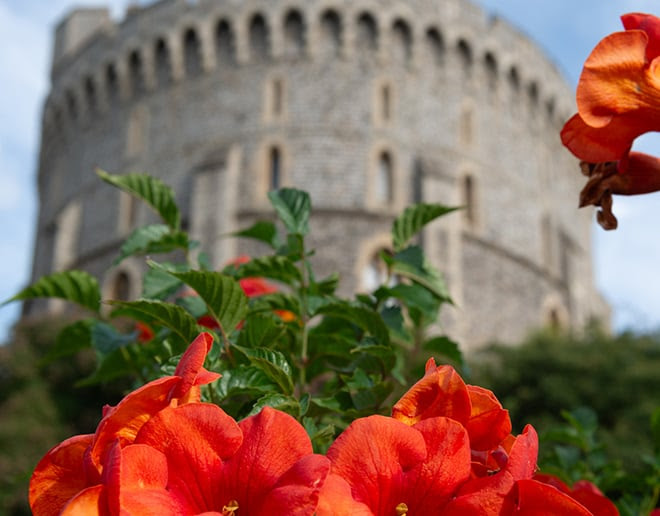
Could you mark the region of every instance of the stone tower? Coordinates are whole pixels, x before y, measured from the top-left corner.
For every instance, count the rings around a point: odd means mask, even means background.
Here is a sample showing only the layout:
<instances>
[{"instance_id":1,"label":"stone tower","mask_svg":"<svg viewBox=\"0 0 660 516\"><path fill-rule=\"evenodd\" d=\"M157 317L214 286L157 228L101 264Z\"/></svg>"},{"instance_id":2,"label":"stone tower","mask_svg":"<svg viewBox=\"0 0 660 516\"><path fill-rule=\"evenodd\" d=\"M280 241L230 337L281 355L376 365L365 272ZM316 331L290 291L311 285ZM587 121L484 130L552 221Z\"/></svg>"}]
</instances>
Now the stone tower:
<instances>
[{"instance_id":1,"label":"stone tower","mask_svg":"<svg viewBox=\"0 0 660 516\"><path fill-rule=\"evenodd\" d=\"M590 212L575 209L581 181L575 160L561 146L557 131L574 108L572 90L538 48L509 25L464 0L161 0L147 7L129 9L124 20L115 24L105 9L75 9L56 29L51 90L44 107L39 172L40 207L32 279L62 268L82 268L100 277L107 296L139 297L142 261L130 259L106 273L123 239L137 225L152 221L152 213L98 180L93 171L97 165L113 173L137 171L153 174L175 188L186 226L219 266L240 253L259 253L259 248L222 236L271 215L265 192L274 187L290 185L310 191L314 208L311 222L317 267L323 272L340 271L343 292L368 288L378 272L373 258L387 243L391 220L410 202L424 201L466 206L463 210L432 224L421 238L428 254L445 275L457 307L445 310L446 332L467 346L478 346L493 338L515 342L530 329L551 321L578 328L592 317L607 318L608 310L593 283ZM26 305L26 316L39 314L44 305Z\"/></svg>"}]
</instances>

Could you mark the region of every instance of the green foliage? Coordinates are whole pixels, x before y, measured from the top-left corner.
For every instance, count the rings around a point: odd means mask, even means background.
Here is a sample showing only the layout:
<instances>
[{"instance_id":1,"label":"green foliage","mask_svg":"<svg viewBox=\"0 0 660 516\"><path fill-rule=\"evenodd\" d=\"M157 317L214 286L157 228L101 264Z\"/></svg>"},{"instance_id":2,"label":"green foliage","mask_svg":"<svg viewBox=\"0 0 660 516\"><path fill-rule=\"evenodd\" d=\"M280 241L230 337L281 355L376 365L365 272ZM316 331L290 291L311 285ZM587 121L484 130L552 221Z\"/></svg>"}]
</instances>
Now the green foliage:
<instances>
[{"instance_id":1,"label":"green foliage","mask_svg":"<svg viewBox=\"0 0 660 516\"><path fill-rule=\"evenodd\" d=\"M96 173L102 180L146 202L162 219L172 230L177 231L180 229L180 213L176 203L173 190L158 179L142 174L134 174L116 175L110 174L97 168Z\"/></svg>"},{"instance_id":2,"label":"green foliage","mask_svg":"<svg viewBox=\"0 0 660 516\"><path fill-rule=\"evenodd\" d=\"M157 224L138 228L133 231L122 246L120 250L120 255L115 261L115 265L119 263L129 256L153 254L168 253L180 249L187 250L192 247L192 243L188 239L188 235L184 232L173 230L167 225Z\"/></svg>"},{"instance_id":3,"label":"green foliage","mask_svg":"<svg viewBox=\"0 0 660 516\"><path fill-rule=\"evenodd\" d=\"M524 423L530 423L539 431L541 444L539 462L542 471L553 473L570 483L583 478L593 481L617 503L622 515L647 514L658 501L660 480L660 443L658 437L658 421L660 409L660 335L640 336L628 333L613 338L593 327L582 337L549 332L537 334L521 345L513 347L497 345L478 354L472 364L472 382L492 389L504 406L509 409L515 426L519 431Z\"/></svg>"},{"instance_id":4,"label":"green foliage","mask_svg":"<svg viewBox=\"0 0 660 516\"><path fill-rule=\"evenodd\" d=\"M393 243L393 247L396 252L401 251L410 240L414 236L421 231L426 224L457 209L437 204L431 204L419 203L408 207L404 211L393 223L392 229Z\"/></svg>"},{"instance_id":5,"label":"green foliage","mask_svg":"<svg viewBox=\"0 0 660 516\"><path fill-rule=\"evenodd\" d=\"M72 271L57 272L43 277L11 298L7 302L40 298L60 298L77 304L94 312L99 313L101 296L98 281L91 275L83 271L72 270Z\"/></svg>"}]
</instances>

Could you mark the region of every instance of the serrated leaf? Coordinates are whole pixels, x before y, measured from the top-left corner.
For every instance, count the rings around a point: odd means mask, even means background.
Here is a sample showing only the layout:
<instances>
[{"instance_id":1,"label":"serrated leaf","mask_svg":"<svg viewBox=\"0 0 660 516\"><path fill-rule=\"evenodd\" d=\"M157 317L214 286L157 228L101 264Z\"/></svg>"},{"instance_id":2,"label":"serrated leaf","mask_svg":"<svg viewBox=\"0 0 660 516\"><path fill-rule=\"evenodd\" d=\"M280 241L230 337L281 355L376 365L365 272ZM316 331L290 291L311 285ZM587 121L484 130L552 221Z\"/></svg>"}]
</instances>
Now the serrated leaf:
<instances>
[{"instance_id":1,"label":"serrated leaf","mask_svg":"<svg viewBox=\"0 0 660 516\"><path fill-rule=\"evenodd\" d=\"M155 211L170 228L177 231L180 229L180 213L176 203L173 190L158 179L145 174L134 174L116 175L110 174L97 168L96 173L102 180L118 188L143 200Z\"/></svg>"},{"instance_id":2,"label":"serrated leaf","mask_svg":"<svg viewBox=\"0 0 660 516\"><path fill-rule=\"evenodd\" d=\"M180 336L184 340L189 343L193 341L200 332L200 330L194 317L183 308L174 304L151 300L139 300L131 302L117 301L110 302L114 306L120 307L125 315L127 310L143 313Z\"/></svg>"},{"instance_id":3,"label":"serrated leaf","mask_svg":"<svg viewBox=\"0 0 660 516\"><path fill-rule=\"evenodd\" d=\"M418 203L406 208L402 214L394 220L391 231L394 249L396 251L403 249L410 239L423 229L424 226L433 220L454 211L458 208L435 204Z\"/></svg>"},{"instance_id":4,"label":"serrated leaf","mask_svg":"<svg viewBox=\"0 0 660 516\"><path fill-rule=\"evenodd\" d=\"M268 256L256 258L240 266L237 272L238 278L263 277L273 279L286 283L298 282L301 281L301 274L298 268L291 260L284 256Z\"/></svg>"},{"instance_id":5,"label":"serrated leaf","mask_svg":"<svg viewBox=\"0 0 660 516\"><path fill-rule=\"evenodd\" d=\"M299 418L301 413L301 408L299 403L294 397L275 393L271 393L259 398L254 405L248 416L256 415L266 406L271 407L286 413L296 418Z\"/></svg>"},{"instance_id":6,"label":"serrated leaf","mask_svg":"<svg viewBox=\"0 0 660 516\"><path fill-rule=\"evenodd\" d=\"M291 188L283 188L268 193L269 200L275 209L286 228L291 233L296 233L302 235L306 235L309 231L309 224L308 224L311 205L309 194L303 191Z\"/></svg>"},{"instance_id":7,"label":"serrated leaf","mask_svg":"<svg viewBox=\"0 0 660 516\"><path fill-rule=\"evenodd\" d=\"M165 267L159 268L152 268L146 271L143 282L142 298L156 300L164 300L179 290L183 286L183 282L169 273ZM182 272L188 268L179 267L179 271Z\"/></svg>"},{"instance_id":8,"label":"serrated leaf","mask_svg":"<svg viewBox=\"0 0 660 516\"><path fill-rule=\"evenodd\" d=\"M63 328L58 334L53 346L40 361L41 366L47 364L57 359L72 355L84 349L89 349L92 345L91 330L94 322L91 318L86 320L78 321Z\"/></svg>"},{"instance_id":9,"label":"serrated leaf","mask_svg":"<svg viewBox=\"0 0 660 516\"><path fill-rule=\"evenodd\" d=\"M239 335L238 344L245 347L260 347L271 348L285 331L283 324L272 317L257 315L248 317Z\"/></svg>"},{"instance_id":10,"label":"serrated leaf","mask_svg":"<svg viewBox=\"0 0 660 516\"><path fill-rule=\"evenodd\" d=\"M383 289L392 297L399 300L403 303L410 309L415 309L421 311L429 319L436 319L439 306L439 300L435 297L431 291L420 285L416 284L409 285L403 284L398 284L393 287Z\"/></svg>"},{"instance_id":11,"label":"serrated leaf","mask_svg":"<svg viewBox=\"0 0 660 516\"><path fill-rule=\"evenodd\" d=\"M277 389L277 385L266 375L262 369L249 365L241 365L223 371L222 376L216 384L216 389L219 395L223 399L234 395L257 394L272 392Z\"/></svg>"},{"instance_id":12,"label":"serrated leaf","mask_svg":"<svg viewBox=\"0 0 660 516\"><path fill-rule=\"evenodd\" d=\"M248 307L248 300L237 280L229 276L214 271L200 271L176 272L167 271L195 290L204 301L209 309L209 312L228 335L246 315ZM160 268L161 266L149 261L150 266Z\"/></svg>"},{"instance_id":13,"label":"serrated leaf","mask_svg":"<svg viewBox=\"0 0 660 516\"><path fill-rule=\"evenodd\" d=\"M403 314L400 306L386 306L381 309L380 314L383 320L392 333L395 338L400 340L407 341L410 339L410 335L405 327Z\"/></svg>"},{"instance_id":14,"label":"serrated leaf","mask_svg":"<svg viewBox=\"0 0 660 516\"><path fill-rule=\"evenodd\" d=\"M278 385L285 394L291 394L294 388L293 381L291 377L292 372L291 367L286 358L281 352L264 348L248 348L235 345L231 348L237 350L241 353L250 361L250 364L261 369L266 375Z\"/></svg>"},{"instance_id":15,"label":"serrated leaf","mask_svg":"<svg viewBox=\"0 0 660 516\"><path fill-rule=\"evenodd\" d=\"M172 231L169 226L160 224L155 224L142 227L135 230L128 237L121 247L119 257L114 261L115 265L119 263L127 257L140 254L151 254L166 253L174 251L178 249L189 249L191 244L186 233L179 231Z\"/></svg>"},{"instance_id":16,"label":"serrated leaf","mask_svg":"<svg viewBox=\"0 0 660 516\"><path fill-rule=\"evenodd\" d=\"M365 307L352 305L348 303L338 302L321 307L318 311L319 314L341 318L349 321L368 332L382 344L389 345L389 335L388 330L379 314Z\"/></svg>"},{"instance_id":17,"label":"serrated leaf","mask_svg":"<svg viewBox=\"0 0 660 516\"><path fill-rule=\"evenodd\" d=\"M232 234L232 236L239 237L249 238L257 240L267 244L273 249L277 249L281 244L276 226L272 222L266 221L258 221L250 227Z\"/></svg>"},{"instance_id":18,"label":"serrated leaf","mask_svg":"<svg viewBox=\"0 0 660 516\"><path fill-rule=\"evenodd\" d=\"M458 344L447 336L438 336L440 337L435 337L427 341L423 344L423 349L442 356L446 357L450 360L458 365L463 366L464 363L463 356Z\"/></svg>"},{"instance_id":19,"label":"serrated leaf","mask_svg":"<svg viewBox=\"0 0 660 516\"><path fill-rule=\"evenodd\" d=\"M100 306L101 296L98 281L93 276L83 271L73 270L69 271L58 272L42 277L34 283L3 303L3 305L13 301L40 298L60 298L75 303L92 311L98 313Z\"/></svg>"},{"instance_id":20,"label":"serrated leaf","mask_svg":"<svg viewBox=\"0 0 660 516\"><path fill-rule=\"evenodd\" d=\"M380 361L383 367L386 371L390 371L395 366L396 356L394 351L390 346L374 345L362 345L357 347L352 350L353 353L363 353L376 358Z\"/></svg>"},{"instance_id":21,"label":"serrated leaf","mask_svg":"<svg viewBox=\"0 0 660 516\"><path fill-rule=\"evenodd\" d=\"M452 303L447 287L439 271L428 264L424 259L423 251L417 246L411 246L398 253L393 256L381 255L390 268L392 274L407 278L421 285L429 290L442 301Z\"/></svg>"}]
</instances>

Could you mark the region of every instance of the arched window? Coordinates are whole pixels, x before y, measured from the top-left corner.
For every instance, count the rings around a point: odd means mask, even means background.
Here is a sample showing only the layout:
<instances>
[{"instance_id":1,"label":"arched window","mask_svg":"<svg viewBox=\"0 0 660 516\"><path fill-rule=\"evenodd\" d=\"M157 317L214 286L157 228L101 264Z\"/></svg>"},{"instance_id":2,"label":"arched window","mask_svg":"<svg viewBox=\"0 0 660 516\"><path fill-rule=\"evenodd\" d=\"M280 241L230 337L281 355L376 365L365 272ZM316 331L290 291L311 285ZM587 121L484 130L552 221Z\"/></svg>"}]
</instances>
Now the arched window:
<instances>
[{"instance_id":1,"label":"arched window","mask_svg":"<svg viewBox=\"0 0 660 516\"><path fill-rule=\"evenodd\" d=\"M268 149L268 191L279 189L282 185L282 154L280 148L274 145Z\"/></svg>"},{"instance_id":2,"label":"arched window","mask_svg":"<svg viewBox=\"0 0 660 516\"><path fill-rule=\"evenodd\" d=\"M262 61L267 59L269 54L269 31L264 17L260 14L255 14L251 19L249 26L250 53L252 59L256 61Z\"/></svg>"},{"instance_id":3,"label":"arched window","mask_svg":"<svg viewBox=\"0 0 660 516\"><path fill-rule=\"evenodd\" d=\"M374 200L379 204L388 204L392 202L394 197L394 179L393 160L389 151L383 151L379 153L376 173L374 193L375 193Z\"/></svg>"},{"instance_id":4,"label":"arched window","mask_svg":"<svg viewBox=\"0 0 660 516\"><path fill-rule=\"evenodd\" d=\"M472 175L466 174L462 180L462 201L464 218L469 225L474 226L477 221L476 191L475 180Z\"/></svg>"},{"instance_id":5,"label":"arched window","mask_svg":"<svg viewBox=\"0 0 660 516\"><path fill-rule=\"evenodd\" d=\"M390 84L386 83L381 85L380 92L380 107L381 117L384 122L389 122L392 117L392 93Z\"/></svg>"},{"instance_id":6,"label":"arched window","mask_svg":"<svg viewBox=\"0 0 660 516\"><path fill-rule=\"evenodd\" d=\"M131 283L129 275L126 272L122 271L117 273L112 281L110 298L114 300L127 301L130 299L131 291Z\"/></svg>"},{"instance_id":7,"label":"arched window","mask_svg":"<svg viewBox=\"0 0 660 516\"><path fill-rule=\"evenodd\" d=\"M127 139L126 144L126 157L134 157L145 151L148 138L149 124L149 112L146 106L138 104L131 111L128 122L128 126L126 134Z\"/></svg>"},{"instance_id":8,"label":"arched window","mask_svg":"<svg viewBox=\"0 0 660 516\"><path fill-rule=\"evenodd\" d=\"M110 105L114 104L117 100L119 96L119 89L117 73L115 65L113 63L109 63L106 67L105 79L106 83L106 89L108 101Z\"/></svg>"},{"instance_id":9,"label":"arched window","mask_svg":"<svg viewBox=\"0 0 660 516\"><path fill-rule=\"evenodd\" d=\"M491 91L495 90L497 83L497 79L498 69L497 62L494 56L491 52L487 52L484 57L484 65L487 85Z\"/></svg>"},{"instance_id":10,"label":"arched window","mask_svg":"<svg viewBox=\"0 0 660 516\"><path fill-rule=\"evenodd\" d=\"M98 103L95 84L92 76L85 77L84 88L87 108L89 113L93 115L98 111Z\"/></svg>"},{"instance_id":11,"label":"arched window","mask_svg":"<svg viewBox=\"0 0 660 516\"><path fill-rule=\"evenodd\" d=\"M141 56L138 50L133 50L129 57L129 72L131 84L131 91L134 97L140 96L144 93L145 87L142 60Z\"/></svg>"},{"instance_id":12,"label":"arched window","mask_svg":"<svg viewBox=\"0 0 660 516\"><path fill-rule=\"evenodd\" d=\"M457 51L459 59L460 64L462 69L466 74L470 72L472 67L473 59L472 50L468 42L464 39L459 39L457 46Z\"/></svg>"},{"instance_id":13,"label":"arched window","mask_svg":"<svg viewBox=\"0 0 660 516\"><path fill-rule=\"evenodd\" d=\"M468 146L472 144L474 140L474 110L470 104L467 104L462 107L460 115L459 126L459 140L461 145Z\"/></svg>"},{"instance_id":14,"label":"arched window","mask_svg":"<svg viewBox=\"0 0 660 516\"><path fill-rule=\"evenodd\" d=\"M297 10L290 10L286 15L284 22L284 42L285 46L284 50L287 57L300 57L303 53L305 44L304 23L301 13Z\"/></svg>"},{"instance_id":15,"label":"arched window","mask_svg":"<svg viewBox=\"0 0 660 516\"><path fill-rule=\"evenodd\" d=\"M545 214L541 220L541 244L542 262L547 268L551 268L554 262L553 233L552 224L549 215Z\"/></svg>"},{"instance_id":16,"label":"arched window","mask_svg":"<svg viewBox=\"0 0 660 516\"><path fill-rule=\"evenodd\" d=\"M528 93L530 104L533 108L538 107L539 96L538 85L534 80L528 85Z\"/></svg>"},{"instance_id":17,"label":"arched window","mask_svg":"<svg viewBox=\"0 0 660 516\"><path fill-rule=\"evenodd\" d=\"M235 62L235 42L232 27L228 21L224 19L221 19L216 26L216 55L218 64L230 64Z\"/></svg>"},{"instance_id":18,"label":"arched window","mask_svg":"<svg viewBox=\"0 0 660 516\"><path fill-rule=\"evenodd\" d=\"M508 79L512 90L516 93L520 90L520 78L518 70L515 66L512 66L509 71Z\"/></svg>"},{"instance_id":19,"label":"arched window","mask_svg":"<svg viewBox=\"0 0 660 516\"><path fill-rule=\"evenodd\" d=\"M393 56L395 61L401 63L406 63L411 59L412 51L412 39L411 30L408 24L403 19L397 19L392 26Z\"/></svg>"},{"instance_id":20,"label":"arched window","mask_svg":"<svg viewBox=\"0 0 660 516\"><path fill-rule=\"evenodd\" d=\"M339 55L341 48L342 28L341 19L338 13L333 10L325 10L321 17L321 50L325 55L335 56Z\"/></svg>"},{"instance_id":21,"label":"arched window","mask_svg":"<svg viewBox=\"0 0 660 516\"><path fill-rule=\"evenodd\" d=\"M69 89L66 93L66 101L69 117L72 121L76 121L78 118L78 108L76 98L74 92Z\"/></svg>"},{"instance_id":22,"label":"arched window","mask_svg":"<svg viewBox=\"0 0 660 516\"><path fill-rule=\"evenodd\" d=\"M372 15L366 12L360 14L357 21L357 47L359 51L375 52L378 47L378 27L376 21Z\"/></svg>"},{"instance_id":23,"label":"arched window","mask_svg":"<svg viewBox=\"0 0 660 516\"><path fill-rule=\"evenodd\" d=\"M157 85L160 87L165 87L171 83L171 70L170 53L166 42L162 37L156 42L155 49L155 72Z\"/></svg>"},{"instance_id":24,"label":"arched window","mask_svg":"<svg viewBox=\"0 0 660 516\"><path fill-rule=\"evenodd\" d=\"M444 64L445 46L442 37L438 29L431 27L426 31L425 40L426 53L428 57L428 60L438 65Z\"/></svg>"},{"instance_id":25,"label":"arched window","mask_svg":"<svg viewBox=\"0 0 660 516\"><path fill-rule=\"evenodd\" d=\"M361 271L360 285L362 290L366 292L372 292L388 282L388 273L387 268L380 256L380 250L373 253Z\"/></svg>"},{"instance_id":26,"label":"arched window","mask_svg":"<svg viewBox=\"0 0 660 516\"><path fill-rule=\"evenodd\" d=\"M277 77L266 81L265 118L266 122L273 122L282 119L285 111L285 105L284 82L282 78Z\"/></svg>"},{"instance_id":27,"label":"arched window","mask_svg":"<svg viewBox=\"0 0 660 516\"><path fill-rule=\"evenodd\" d=\"M200 75L202 71L201 52L201 44L198 35L194 28L188 28L184 34L184 60L186 76L193 77Z\"/></svg>"}]
</instances>

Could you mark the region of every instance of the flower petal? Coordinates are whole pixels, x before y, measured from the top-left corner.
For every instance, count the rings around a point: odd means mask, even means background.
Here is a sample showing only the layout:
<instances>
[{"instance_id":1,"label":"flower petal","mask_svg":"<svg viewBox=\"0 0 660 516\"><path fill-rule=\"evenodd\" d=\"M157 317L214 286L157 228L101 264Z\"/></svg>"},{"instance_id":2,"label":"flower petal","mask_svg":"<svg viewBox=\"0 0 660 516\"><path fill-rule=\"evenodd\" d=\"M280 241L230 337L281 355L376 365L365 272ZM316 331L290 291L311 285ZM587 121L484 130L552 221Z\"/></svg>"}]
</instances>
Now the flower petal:
<instances>
[{"instance_id":1,"label":"flower petal","mask_svg":"<svg viewBox=\"0 0 660 516\"><path fill-rule=\"evenodd\" d=\"M598 128L587 125L578 113L566 122L561 132L561 141L575 156L584 161L595 163L620 160L628 152L635 138L644 133L644 129L640 129L635 125L629 125L625 119L615 118L606 126Z\"/></svg>"},{"instance_id":2,"label":"flower petal","mask_svg":"<svg viewBox=\"0 0 660 516\"><path fill-rule=\"evenodd\" d=\"M481 387L468 385L467 388L471 402L471 416L465 426L470 438L470 447L474 450L490 450L496 447L511 433L512 427L508 411L502 408L501 404L490 390Z\"/></svg>"},{"instance_id":3,"label":"flower petal","mask_svg":"<svg viewBox=\"0 0 660 516\"><path fill-rule=\"evenodd\" d=\"M642 30L648 35L648 44L646 50L646 55L647 61L651 61L660 54L660 18L649 14L639 13L631 13L621 16L621 20L626 30Z\"/></svg>"},{"instance_id":4,"label":"flower petal","mask_svg":"<svg viewBox=\"0 0 660 516\"><path fill-rule=\"evenodd\" d=\"M94 435L78 435L64 441L50 450L40 461L34 471L30 480L29 493L29 502L32 512L36 516L58 514L70 499L89 485L83 467L85 453L92 442Z\"/></svg>"},{"instance_id":5,"label":"flower petal","mask_svg":"<svg viewBox=\"0 0 660 516\"><path fill-rule=\"evenodd\" d=\"M135 444L145 444L163 453L167 458L169 475L168 480L168 489L176 500L183 506L195 507L195 512L222 508L222 502L218 497L218 487L221 483L223 461L232 456L240 446L242 439L242 434L236 422L216 405L203 403L191 403L176 407L169 407L161 411L142 427L135 440Z\"/></svg>"},{"instance_id":6,"label":"flower petal","mask_svg":"<svg viewBox=\"0 0 660 516\"><path fill-rule=\"evenodd\" d=\"M426 375L410 388L395 405L392 410L392 417L409 425L413 425L424 419L441 416L450 418L464 424L468 421L471 413L470 398L465 384L458 373L450 366L428 367L432 362L428 361Z\"/></svg>"},{"instance_id":7,"label":"flower petal","mask_svg":"<svg viewBox=\"0 0 660 516\"><path fill-rule=\"evenodd\" d=\"M357 501L353 498L350 485L344 478L336 474L331 473L327 477L320 494L319 503L316 514L319 516L373 516L373 512L363 503Z\"/></svg>"},{"instance_id":8,"label":"flower petal","mask_svg":"<svg viewBox=\"0 0 660 516\"><path fill-rule=\"evenodd\" d=\"M512 475L515 480L526 479L531 479L537 467L538 449L538 436L534 428L529 424L524 427L522 434L518 435L510 450L507 464L505 469Z\"/></svg>"},{"instance_id":9,"label":"flower petal","mask_svg":"<svg viewBox=\"0 0 660 516\"><path fill-rule=\"evenodd\" d=\"M555 514L565 516L591 516L591 512L567 494L561 492L553 486L530 479L521 480L516 483L517 497L517 506L515 514L523 516L546 516L549 514Z\"/></svg>"},{"instance_id":10,"label":"flower petal","mask_svg":"<svg viewBox=\"0 0 660 516\"><path fill-rule=\"evenodd\" d=\"M617 508L595 485L586 480L582 480L575 483L571 488L570 496L576 500L591 512L595 516L619 516L619 512Z\"/></svg>"},{"instance_id":11,"label":"flower petal","mask_svg":"<svg viewBox=\"0 0 660 516\"><path fill-rule=\"evenodd\" d=\"M270 492L278 487L278 483L283 475L302 458L313 453L311 442L305 430L294 418L287 414L266 406L262 411L241 421L239 425L243 435L243 444L226 462L223 468L220 496L224 504L231 500L236 500L239 505L239 514L261 514L260 509Z\"/></svg>"},{"instance_id":12,"label":"flower petal","mask_svg":"<svg viewBox=\"0 0 660 516\"><path fill-rule=\"evenodd\" d=\"M80 492L73 498L68 503L61 512L51 514L59 514L59 516L91 516L89 515L106 516L111 514L107 508L106 493L104 486L99 484L85 489Z\"/></svg>"},{"instance_id":13,"label":"flower petal","mask_svg":"<svg viewBox=\"0 0 660 516\"><path fill-rule=\"evenodd\" d=\"M423 434L414 428L394 419L377 415L356 419L338 438L328 450L327 456L332 463L332 473L340 475L349 483L354 500L366 504L376 514L393 514L397 504L402 502L404 474L422 463L428 456Z\"/></svg>"},{"instance_id":14,"label":"flower petal","mask_svg":"<svg viewBox=\"0 0 660 516\"><path fill-rule=\"evenodd\" d=\"M295 463L278 481L275 487L267 496L260 510L261 514L290 516L307 516L316 512L318 505L320 493L330 469L330 461L322 455L306 455Z\"/></svg>"},{"instance_id":15,"label":"flower petal","mask_svg":"<svg viewBox=\"0 0 660 516\"><path fill-rule=\"evenodd\" d=\"M217 373L210 372L203 368L203 364L207 355L210 350L213 343L213 338L209 333L203 332L194 339L182 356L174 374L182 379L173 391L171 397L172 399L183 398L193 386L208 384L222 376ZM199 401L198 397L195 401Z\"/></svg>"}]
</instances>

